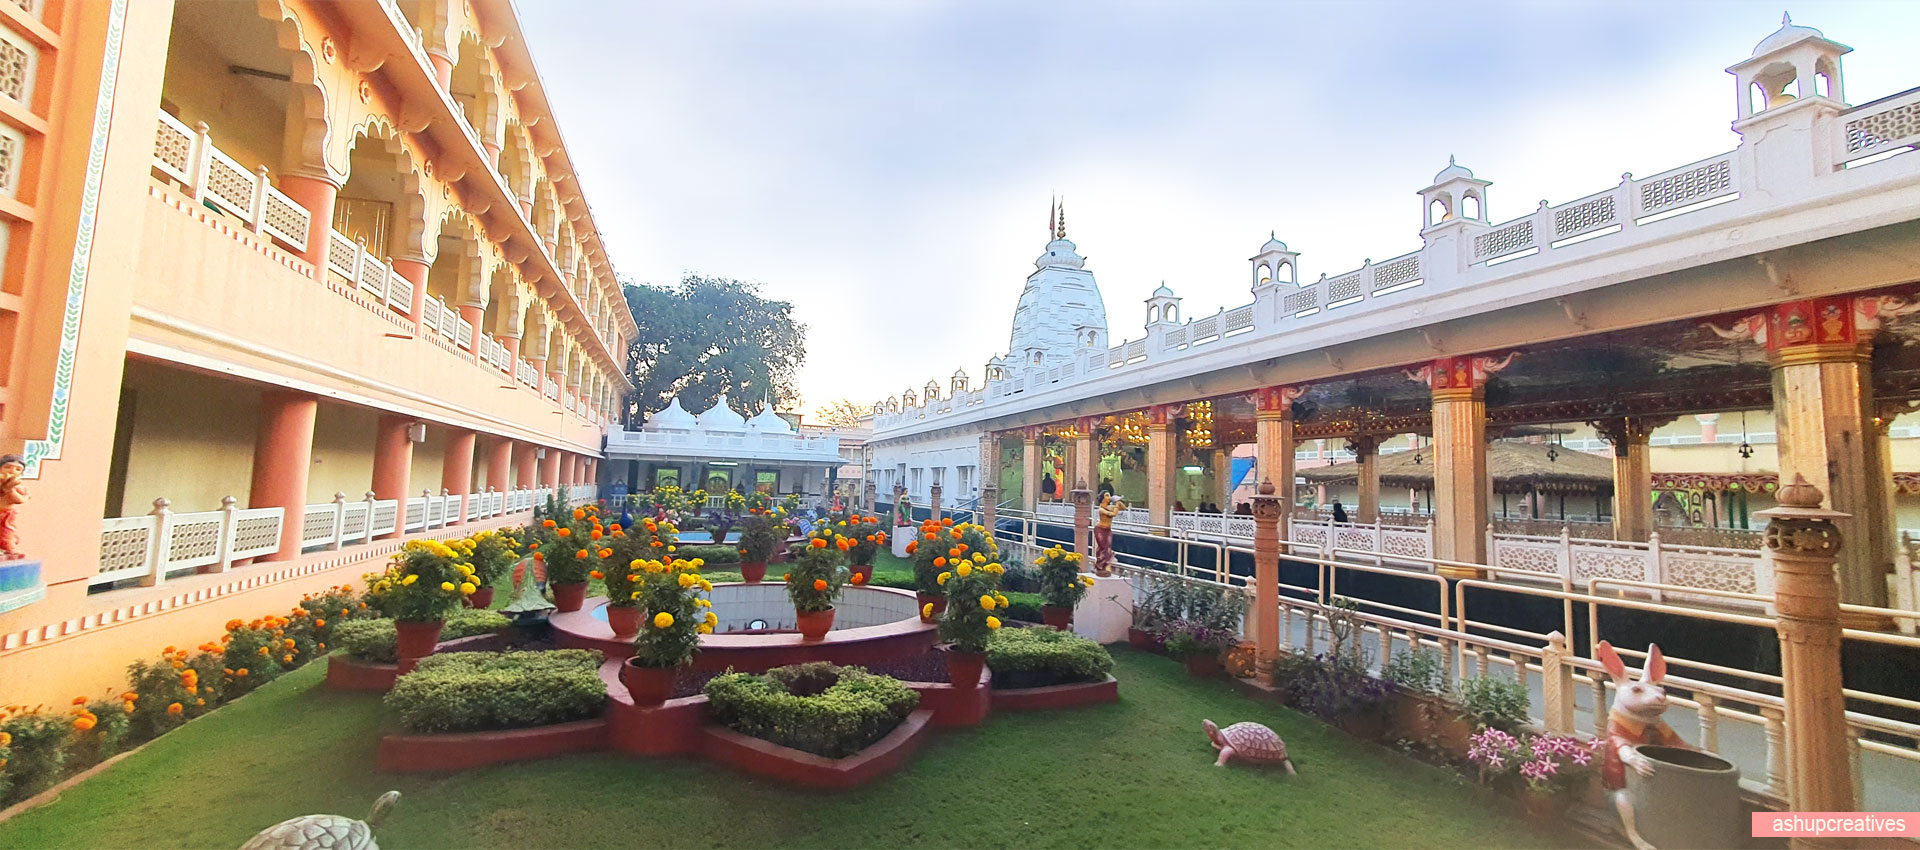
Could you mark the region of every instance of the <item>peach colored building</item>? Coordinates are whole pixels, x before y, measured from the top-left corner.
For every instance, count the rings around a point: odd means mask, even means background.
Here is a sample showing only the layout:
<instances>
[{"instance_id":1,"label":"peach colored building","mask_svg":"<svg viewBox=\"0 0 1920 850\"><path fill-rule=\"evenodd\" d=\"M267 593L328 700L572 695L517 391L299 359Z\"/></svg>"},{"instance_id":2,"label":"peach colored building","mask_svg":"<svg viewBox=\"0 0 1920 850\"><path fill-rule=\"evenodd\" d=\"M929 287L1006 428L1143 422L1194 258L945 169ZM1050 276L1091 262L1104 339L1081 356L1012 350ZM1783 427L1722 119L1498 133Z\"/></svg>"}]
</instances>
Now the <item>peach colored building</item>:
<instances>
[{"instance_id":1,"label":"peach colored building","mask_svg":"<svg viewBox=\"0 0 1920 850\"><path fill-rule=\"evenodd\" d=\"M182 0L19 0L0 4L0 346L0 450L24 454L31 497L17 521L28 561L13 561L0 590L0 702L47 701L116 685L128 660L211 638L225 619L281 612L307 590L357 579L412 535L456 536L468 524L518 522L549 489L571 484L574 498L590 496L603 433L625 391L626 346L635 329L508 0L380 0L221 2Z\"/></svg>"}]
</instances>

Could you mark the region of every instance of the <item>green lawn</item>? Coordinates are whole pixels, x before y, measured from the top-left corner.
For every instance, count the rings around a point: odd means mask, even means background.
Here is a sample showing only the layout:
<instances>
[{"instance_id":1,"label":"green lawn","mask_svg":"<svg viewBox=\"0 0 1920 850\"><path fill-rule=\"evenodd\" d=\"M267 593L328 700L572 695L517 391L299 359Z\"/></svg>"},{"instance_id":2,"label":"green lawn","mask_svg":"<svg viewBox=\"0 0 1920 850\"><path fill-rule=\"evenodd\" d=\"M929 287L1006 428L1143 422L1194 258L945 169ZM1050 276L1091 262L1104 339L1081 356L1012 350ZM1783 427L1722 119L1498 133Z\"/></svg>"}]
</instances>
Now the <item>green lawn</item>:
<instances>
[{"instance_id":1,"label":"green lawn","mask_svg":"<svg viewBox=\"0 0 1920 850\"><path fill-rule=\"evenodd\" d=\"M951 847L1576 847L1563 837L1539 833L1448 773L1354 740L1280 707L1239 696L1223 681L1193 681L1173 661L1121 648L1117 653L1122 702L1088 709L992 716L981 728L940 732L904 771L859 791L824 795L762 782L704 762L591 754L442 775L379 776L370 769L382 713L378 697L322 691L323 663L311 664L161 739L49 804L0 825L0 847L236 847L262 827L302 813L330 812L362 817L378 793L397 788L405 797L378 837L382 847ZM1288 741L1299 776L1240 766L1215 769L1200 719L1268 722Z\"/></svg>"}]
</instances>

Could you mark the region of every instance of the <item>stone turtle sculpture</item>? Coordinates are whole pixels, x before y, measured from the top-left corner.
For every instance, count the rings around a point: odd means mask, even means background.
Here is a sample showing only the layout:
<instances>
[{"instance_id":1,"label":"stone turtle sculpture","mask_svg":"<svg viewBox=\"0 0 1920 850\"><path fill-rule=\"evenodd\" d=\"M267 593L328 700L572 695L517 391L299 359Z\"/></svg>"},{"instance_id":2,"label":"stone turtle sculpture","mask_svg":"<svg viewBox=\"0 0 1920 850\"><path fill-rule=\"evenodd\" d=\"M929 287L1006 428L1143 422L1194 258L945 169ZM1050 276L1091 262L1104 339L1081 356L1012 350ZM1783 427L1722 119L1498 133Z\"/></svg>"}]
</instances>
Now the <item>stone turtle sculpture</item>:
<instances>
[{"instance_id":1,"label":"stone turtle sculpture","mask_svg":"<svg viewBox=\"0 0 1920 850\"><path fill-rule=\"evenodd\" d=\"M337 815L310 815L293 818L262 830L242 846L240 850L379 850L372 834L391 811L401 795L398 791L388 791L377 799L367 820L361 821Z\"/></svg>"},{"instance_id":2,"label":"stone turtle sculpture","mask_svg":"<svg viewBox=\"0 0 1920 850\"><path fill-rule=\"evenodd\" d=\"M1255 763L1278 763L1289 775L1296 772L1287 754L1286 746L1279 736L1268 727L1254 722L1240 722L1221 729L1210 720L1203 720L1203 727L1212 745L1221 753L1214 766L1223 766L1231 759L1236 757Z\"/></svg>"}]
</instances>

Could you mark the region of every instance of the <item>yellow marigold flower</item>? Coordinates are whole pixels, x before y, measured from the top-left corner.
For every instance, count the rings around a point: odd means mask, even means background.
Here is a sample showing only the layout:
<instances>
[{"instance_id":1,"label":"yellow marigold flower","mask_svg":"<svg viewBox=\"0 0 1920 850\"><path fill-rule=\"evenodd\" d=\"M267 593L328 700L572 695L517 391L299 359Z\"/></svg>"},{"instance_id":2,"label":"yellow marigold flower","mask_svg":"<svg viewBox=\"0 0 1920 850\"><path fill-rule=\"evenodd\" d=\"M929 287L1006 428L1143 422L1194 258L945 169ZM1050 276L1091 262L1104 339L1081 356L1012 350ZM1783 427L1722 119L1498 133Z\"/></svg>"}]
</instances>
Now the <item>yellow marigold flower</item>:
<instances>
[{"instance_id":1,"label":"yellow marigold flower","mask_svg":"<svg viewBox=\"0 0 1920 850\"><path fill-rule=\"evenodd\" d=\"M674 618L671 613L662 611L656 614L652 621L655 628L665 629L671 626L674 622Z\"/></svg>"},{"instance_id":2,"label":"yellow marigold flower","mask_svg":"<svg viewBox=\"0 0 1920 850\"><path fill-rule=\"evenodd\" d=\"M971 566L966 563L961 563L954 571L959 577L967 577L971 572Z\"/></svg>"},{"instance_id":3,"label":"yellow marigold flower","mask_svg":"<svg viewBox=\"0 0 1920 850\"><path fill-rule=\"evenodd\" d=\"M455 585L450 581L441 583L441 589L444 591L451 591L455 590Z\"/></svg>"},{"instance_id":4,"label":"yellow marigold flower","mask_svg":"<svg viewBox=\"0 0 1920 850\"><path fill-rule=\"evenodd\" d=\"M630 561L629 567L633 569L638 569L643 567L643 561L637 558Z\"/></svg>"},{"instance_id":5,"label":"yellow marigold flower","mask_svg":"<svg viewBox=\"0 0 1920 850\"><path fill-rule=\"evenodd\" d=\"M998 629L1001 627L1001 622L997 617L989 616L986 619L986 627L991 630Z\"/></svg>"},{"instance_id":6,"label":"yellow marigold flower","mask_svg":"<svg viewBox=\"0 0 1920 850\"><path fill-rule=\"evenodd\" d=\"M992 596L986 595L979 596L979 602L982 608L986 610L991 610L995 607L996 601Z\"/></svg>"},{"instance_id":7,"label":"yellow marigold flower","mask_svg":"<svg viewBox=\"0 0 1920 850\"><path fill-rule=\"evenodd\" d=\"M942 586L947 582L951 575L951 572L942 572L937 577L937 584Z\"/></svg>"},{"instance_id":8,"label":"yellow marigold flower","mask_svg":"<svg viewBox=\"0 0 1920 850\"><path fill-rule=\"evenodd\" d=\"M711 602L705 599L696 599L695 601L698 606L703 607L711 607Z\"/></svg>"},{"instance_id":9,"label":"yellow marigold flower","mask_svg":"<svg viewBox=\"0 0 1920 850\"><path fill-rule=\"evenodd\" d=\"M705 613L703 620L708 624L711 625L717 624L717 613L709 611Z\"/></svg>"},{"instance_id":10,"label":"yellow marigold flower","mask_svg":"<svg viewBox=\"0 0 1920 850\"><path fill-rule=\"evenodd\" d=\"M932 603L924 603L922 606L921 613L923 617L930 618L933 612L933 607Z\"/></svg>"},{"instance_id":11,"label":"yellow marigold flower","mask_svg":"<svg viewBox=\"0 0 1920 850\"><path fill-rule=\"evenodd\" d=\"M409 574L401 580L401 585L411 585L417 582L419 576L416 574Z\"/></svg>"},{"instance_id":12,"label":"yellow marigold flower","mask_svg":"<svg viewBox=\"0 0 1920 850\"><path fill-rule=\"evenodd\" d=\"M699 583L703 591L712 591L712 584L709 580L702 578Z\"/></svg>"},{"instance_id":13,"label":"yellow marigold flower","mask_svg":"<svg viewBox=\"0 0 1920 850\"><path fill-rule=\"evenodd\" d=\"M477 587L472 582L463 582L459 587L461 593L468 595L475 593L477 591Z\"/></svg>"},{"instance_id":14,"label":"yellow marigold flower","mask_svg":"<svg viewBox=\"0 0 1920 850\"><path fill-rule=\"evenodd\" d=\"M1094 581L1092 577L1088 576L1081 576L1080 580L1083 586L1090 587L1094 585Z\"/></svg>"},{"instance_id":15,"label":"yellow marigold flower","mask_svg":"<svg viewBox=\"0 0 1920 850\"><path fill-rule=\"evenodd\" d=\"M986 558L984 554L977 552L971 556L975 564L985 564Z\"/></svg>"},{"instance_id":16,"label":"yellow marigold flower","mask_svg":"<svg viewBox=\"0 0 1920 850\"><path fill-rule=\"evenodd\" d=\"M702 624L697 625L696 630L698 634L711 634L713 630L712 626L703 622Z\"/></svg>"},{"instance_id":17,"label":"yellow marigold flower","mask_svg":"<svg viewBox=\"0 0 1920 850\"><path fill-rule=\"evenodd\" d=\"M677 582L680 587L685 588L693 586L696 582L690 574L682 573L677 577Z\"/></svg>"}]
</instances>

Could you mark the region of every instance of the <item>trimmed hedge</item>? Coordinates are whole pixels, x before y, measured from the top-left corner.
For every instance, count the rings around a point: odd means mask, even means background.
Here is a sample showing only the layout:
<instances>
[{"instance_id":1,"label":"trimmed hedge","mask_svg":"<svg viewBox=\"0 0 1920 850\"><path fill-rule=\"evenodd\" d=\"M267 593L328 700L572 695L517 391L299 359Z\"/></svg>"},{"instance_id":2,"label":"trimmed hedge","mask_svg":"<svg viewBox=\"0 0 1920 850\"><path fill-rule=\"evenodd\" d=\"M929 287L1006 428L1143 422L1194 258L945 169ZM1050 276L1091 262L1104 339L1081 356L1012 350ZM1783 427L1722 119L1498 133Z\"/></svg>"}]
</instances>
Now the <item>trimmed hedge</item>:
<instances>
[{"instance_id":1,"label":"trimmed hedge","mask_svg":"<svg viewBox=\"0 0 1920 850\"><path fill-rule=\"evenodd\" d=\"M690 560L700 557L706 565L729 564L738 564L741 559L737 547L729 545L679 545L675 553L675 557Z\"/></svg>"},{"instance_id":2,"label":"trimmed hedge","mask_svg":"<svg viewBox=\"0 0 1920 850\"><path fill-rule=\"evenodd\" d=\"M394 620L388 619L343 621L335 627L334 636L338 645L355 658L370 662L397 663L397 633ZM511 619L495 611L478 609L458 609L447 616L439 640L445 641L503 630L511 625Z\"/></svg>"},{"instance_id":3,"label":"trimmed hedge","mask_svg":"<svg viewBox=\"0 0 1920 850\"><path fill-rule=\"evenodd\" d=\"M829 758L842 758L857 753L892 732L918 705L919 695L892 677L871 674L861 667L839 667L824 661L772 669L764 675L731 672L710 680L705 689L714 718L732 730L780 745Z\"/></svg>"},{"instance_id":4,"label":"trimmed hedge","mask_svg":"<svg viewBox=\"0 0 1920 850\"><path fill-rule=\"evenodd\" d=\"M1006 689L1038 687L1070 683L1104 680L1112 669L1113 660L1105 648L1089 639L1069 632L1041 628L1004 628L995 632L988 645L987 664L993 673L994 687Z\"/></svg>"},{"instance_id":5,"label":"trimmed hedge","mask_svg":"<svg viewBox=\"0 0 1920 850\"><path fill-rule=\"evenodd\" d=\"M471 652L438 654L422 660L414 671L400 677L383 701L407 730L415 732L441 733L528 727L568 722L598 716L606 701L606 686L597 673L603 657L594 650L555 650L551 651L491 653Z\"/></svg>"}]
</instances>

